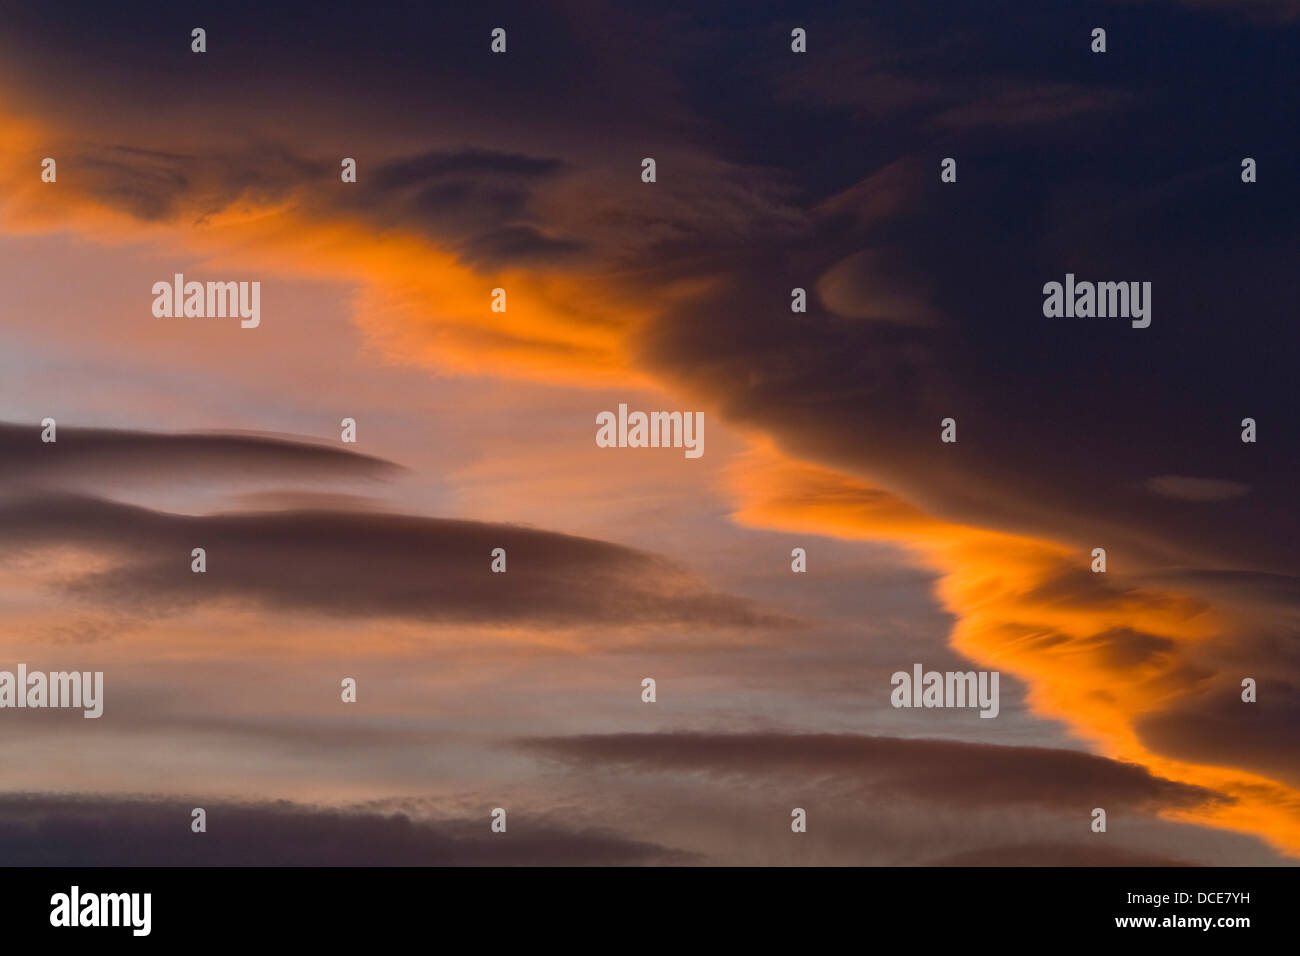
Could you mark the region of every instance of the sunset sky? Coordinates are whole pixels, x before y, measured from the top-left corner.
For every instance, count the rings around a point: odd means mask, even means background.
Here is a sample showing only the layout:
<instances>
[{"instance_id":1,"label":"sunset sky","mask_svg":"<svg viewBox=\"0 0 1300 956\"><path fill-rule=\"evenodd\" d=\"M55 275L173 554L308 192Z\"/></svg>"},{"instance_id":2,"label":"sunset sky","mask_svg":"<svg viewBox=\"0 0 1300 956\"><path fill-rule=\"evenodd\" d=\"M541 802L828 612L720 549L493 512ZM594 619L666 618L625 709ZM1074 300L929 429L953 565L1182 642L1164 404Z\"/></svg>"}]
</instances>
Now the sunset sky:
<instances>
[{"instance_id":1,"label":"sunset sky","mask_svg":"<svg viewBox=\"0 0 1300 956\"><path fill-rule=\"evenodd\" d=\"M104 717L67 710L0 709L0 864L192 864L1293 865L1300 857L1300 402L1295 395L1300 291L1300 2L1135 0L1109 3L515 4L0 4L0 669L104 671ZM1045 318L1042 287L1067 275L1153 284L1150 328L1119 318ZM619 407L705 413L704 453L596 446L596 415ZM1000 672L1001 712L891 707L892 673L926 670ZM155 317L152 285L185 279L261 282L261 320ZM207 549L207 573L191 573L192 548ZM206 808L207 833L190 832L192 808ZM507 53L490 52L492 28L507 30ZM1107 30L1107 53L1089 51L1093 28ZM507 549L508 573L490 572L495 547ZM944 157L957 159L957 182L939 181ZM790 311L794 287L807 289L807 313ZM357 680L357 703L340 700L342 678ZM341 182L342 158L356 158L357 182Z\"/></svg>"}]
</instances>

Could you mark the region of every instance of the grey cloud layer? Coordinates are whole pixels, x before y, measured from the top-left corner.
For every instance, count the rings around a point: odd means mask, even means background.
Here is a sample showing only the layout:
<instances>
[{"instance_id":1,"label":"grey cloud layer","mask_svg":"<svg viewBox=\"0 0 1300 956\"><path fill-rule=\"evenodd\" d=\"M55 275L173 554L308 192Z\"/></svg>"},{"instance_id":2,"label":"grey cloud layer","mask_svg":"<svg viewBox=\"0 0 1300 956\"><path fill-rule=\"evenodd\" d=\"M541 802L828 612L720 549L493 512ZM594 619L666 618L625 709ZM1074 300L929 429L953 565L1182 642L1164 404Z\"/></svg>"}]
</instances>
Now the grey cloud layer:
<instances>
[{"instance_id":1,"label":"grey cloud layer","mask_svg":"<svg viewBox=\"0 0 1300 956\"><path fill-rule=\"evenodd\" d=\"M0 504L0 537L10 548L77 544L121 558L113 569L77 577L63 585L69 594L115 605L163 611L219 600L249 601L265 607L362 617L404 617L428 621L548 625L690 623L711 627L761 627L790 623L743 600L713 592L680 567L656 556L600 541L515 526L372 512L307 511L194 516L174 515L97 499L66 496L21 499ZM190 553L196 546L206 549L207 573L192 573ZM489 572L494 547L507 550L507 573Z\"/></svg>"},{"instance_id":2,"label":"grey cloud layer","mask_svg":"<svg viewBox=\"0 0 1300 956\"><path fill-rule=\"evenodd\" d=\"M520 866L551 865L596 866L684 862L690 856L600 830L573 828L558 820L521 814L510 815L507 835L491 833L487 806L481 819L414 820L404 814L316 808L287 802L236 804L194 799L73 796L42 794L9 794L0 796L0 858L9 866ZM198 805L206 810L209 833L190 832L191 810Z\"/></svg>"},{"instance_id":3,"label":"grey cloud layer","mask_svg":"<svg viewBox=\"0 0 1300 956\"><path fill-rule=\"evenodd\" d=\"M826 734L781 734L666 733L660 734L614 734L521 740L519 746L588 769L598 767L645 772L696 772L718 777L798 776L802 779L840 780L865 793L964 805L1029 805L1058 808L1078 807L1082 793L1096 805L1130 809L1195 806L1225 799L1209 790L1156 777L1143 768L1078 751L1001 746L953 741Z\"/></svg>"},{"instance_id":4,"label":"grey cloud layer","mask_svg":"<svg viewBox=\"0 0 1300 956\"><path fill-rule=\"evenodd\" d=\"M741 599L712 591L685 569L656 555L597 540L524 527L361 510L300 509L197 515L173 514L74 493L32 493L32 485L87 484L145 477L248 477L377 476L397 470L391 463L329 448L268 437L158 434L65 428L56 443L43 444L35 428L0 426L0 455L10 493L0 497L0 543L13 550L75 544L116 558L114 567L61 582L66 593L123 608L145 608L152 614L218 600L245 601L272 608L363 617L403 617L427 621L549 625L693 623L708 627L767 627L793 623ZM207 573L191 571L191 550L205 548ZM506 549L507 573L491 573L492 551Z\"/></svg>"},{"instance_id":5,"label":"grey cloud layer","mask_svg":"<svg viewBox=\"0 0 1300 956\"><path fill-rule=\"evenodd\" d=\"M87 485L105 479L178 481L199 478L228 479L233 477L310 479L318 477L347 478L389 478L403 470L393 463L333 446L275 436L203 433L170 434L153 432L58 426L56 443L43 443L39 424L0 423L0 486Z\"/></svg>"}]
</instances>

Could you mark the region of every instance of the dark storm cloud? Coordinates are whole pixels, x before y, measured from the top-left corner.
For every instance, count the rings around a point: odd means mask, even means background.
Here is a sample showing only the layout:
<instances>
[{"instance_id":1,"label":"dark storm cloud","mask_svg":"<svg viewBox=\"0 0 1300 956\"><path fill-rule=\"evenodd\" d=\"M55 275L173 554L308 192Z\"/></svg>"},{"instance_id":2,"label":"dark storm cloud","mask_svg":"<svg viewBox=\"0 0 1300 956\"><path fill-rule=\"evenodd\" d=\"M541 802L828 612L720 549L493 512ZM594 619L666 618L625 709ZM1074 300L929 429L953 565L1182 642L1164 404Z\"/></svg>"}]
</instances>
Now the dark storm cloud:
<instances>
[{"instance_id":1,"label":"dark storm cloud","mask_svg":"<svg viewBox=\"0 0 1300 956\"><path fill-rule=\"evenodd\" d=\"M1132 557L1293 568L1300 557L1293 489L1300 472L1291 419L1290 371L1300 355L1294 325L1269 321L1300 296L1295 226L1283 211L1297 200L1294 176L1273 179L1268 197L1241 182L1234 154L1266 152L1278 172L1290 168L1276 141L1295 102L1294 85L1277 76L1271 36L1238 32L1227 49L1217 26L1178 24L1187 47L1165 48L1150 61L1111 56L1105 76L1148 80L1152 98L1076 119L1069 135L1044 139L1033 131L975 120L934 130L927 112L893 118L910 155L861 164L874 171L822 204L814 241L778 251L770 242L714 280L714 290L646 331L641 355L670 379L718 403L727 417L775 433L793 453L875 477L938 515L1082 543L1103 538ZM1153 328L1133 330L1124 319L1044 319L1040 287L1068 272L1087 278L1153 281ZM1144 486L1149 476L1216 474L1219 489L1251 488L1251 497L1189 501L1187 481L1160 486L1178 494L1155 500ZM1027 47L1015 22L972 32L970 60L1012 65L1011 46ZM1259 90L1268 91L1240 110L1218 81L1238 75L1244 51L1258 48ZM1048 62L1033 53L1014 69L1078 78L1088 73L1087 52L1079 60ZM792 285L814 285L810 316L791 317L783 306ZM1273 422L1266 445L1240 443L1240 418ZM1027 13L1033 36L1060 35L1066 24ZM939 422L951 415L958 422L958 445L939 444ZM958 157L958 183L939 182L939 158ZM842 154L872 155L851 129L842 140ZM1192 61L1199 63L1195 95L1179 86ZM935 50L927 78L953 73ZM1206 128L1201 102L1221 102Z\"/></svg>"},{"instance_id":2,"label":"dark storm cloud","mask_svg":"<svg viewBox=\"0 0 1300 956\"><path fill-rule=\"evenodd\" d=\"M0 542L12 550L71 544L114 557L113 568L83 575L61 585L68 594L119 607L162 613L212 601L249 602L263 607L335 615L486 624L593 625L618 626L669 623L718 627L771 627L792 624L788 619L766 613L746 600L711 591L687 571L655 555L596 540L516 526L376 512L305 511L178 515L87 497L50 495L0 501ZM191 571L191 549L206 549L206 574ZM493 573L490 568L494 548L506 550L507 573Z\"/></svg>"},{"instance_id":3,"label":"dark storm cloud","mask_svg":"<svg viewBox=\"0 0 1300 956\"><path fill-rule=\"evenodd\" d=\"M557 820L512 812L507 835L490 832L486 807L482 818L423 821L400 814L328 809L290 803L222 803L198 797L184 802L171 798L11 794L0 796L0 859L8 866L515 866L544 865L596 866L686 862L691 856L649 843L631 840L603 830L573 828ZM210 832L201 836L190 833L191 810L204 807Z\"/></svg>"},{"instance_id":4,"label":"dark storm cloud","mask_svg":"<svg viewBox=\"0 0 1300 956\"><path fill-rule=\"evenodd\" d=\"M893 241L857 239L861 250L848 255L828 248L820 264L807 248L714 278L714 290L645 332L641 354L668 378L718 404L726 418L775 433L791 452L875 477L939 516L1083 543L1107 543L1136 557L1284 570L1300 562L1297 519L1290 490L1300 478L1300 458L1289 422L1288 366L1299 357L1292 327L1264 322L1300 295L1292 248L1287 255L1261 249L1231 304L1211 259L1222 254L1218 235L1190 236L1172 202L1164 206L1168 238L1118 254L1116 236L1132 235L1131 221L1075 242L1058 235L1032 235L1032 225L1051 209L956 184L946 200L933 162L933 185L897 216L872 227ZM1067 271L1089 277L1153 280L1153 326L1143 331L1111 319L1045 319L1041 312L1043 282L1061 280ZM1209 502L1152 497L1144 485L1149 476L1207 473L1221 475L1224 489L1250 485L1251 495ZM809 316L790 319L789 288L819 276ZM1267 444L1241 443L1240 418L1271 422ZM1016 182L1033 174L1002 159L990 175ZM957 445L939 443L940 420L957 419ZM1266 206L1248 203L1237 212L1254 220L1272 217ZM1225 166L1223 182L1245 188ZM1219 321L1225 313L1241 316L1237 324ZM1013 215L995 204L1024 206ZM1180 204L1198 201L1181 190Z\"/></svg>"},{"instance_id":5,"label":"dark storm cloud","mask_svg":"<svg viewBox=\"0 0 1300 956\"><path fill-rule=\"evenodd\" d=\"M1066 810L1084 803L1131 810L1196 806L1225 800L1213 791L1153 776L1144 768L1077 751L935 740L825 734L754 733L750 734L663 733L659 734L616 734L524 739L519 746L587 770L600 766L619 771L700 773L727 778L747 778L760 787L764 778L791 776L837 782L872 798L893 794L902 798L969 806L1029 805Z\"/></svg>"},{"instance_id":6,"label":"dark storm cloud","mask_svg":"<svg viewBox=\"0 0 1300 956\"><path fill-rule=\"evenodd\" d=\"M1300 238L1287 211L1300 197L1290 166L1297 95L1282 49L1300 48L1300 28L1261 30L1168 9L1129 9L1112 29L1112 53L1089 54L1085 29L1068 55L1073 23L1042 7L1008 11L994 23L975 8L944 8L945 32L926 31L909 7L856 19L830 9L808 55L717 56L710 90L693 90L692 104L720 130L712 142L721 157L779 172L800 187L814 218L805 234L756 229L725 257L689 244L660 246L657 266L667 275L708 279L709 290L645 328L638 354L665 378L719 407L725 418L775 434L792 453L871 476L940 516L1119 551L1131 567L1168 562L1283 572L1300 562L1300 522L1291 492L1300 476L1289 371L1300 357L1294 324L1269 321L1300 298ZM1152 281L1152 327L1134 330L1124 319L1045 319L1041 288L1069 271L1083 278ZM867 71L898 69L920 84L865 125L844 96L891 96L825 68L857 59ZM1239 181L1242 154L1280 171L1266 186ZM1123 43L1153 29L1180 39L1134 55ZM1269 440L1242 444L1240 419L1269 421ZM792 317L787 303L794 285L810 290L810 314ZM958 183L939 182L939 159L957 157ZM957 419L958 444L938 442L939 421ZM1231 91L1250 62L1248 103ZM745 87L735 76L759 75L755 62L771 68L761 81ZM1168 478L1213 474L1213 486ZM835 150L803 150L807 141L834 141Z\"/></svg>"}]
</instances>

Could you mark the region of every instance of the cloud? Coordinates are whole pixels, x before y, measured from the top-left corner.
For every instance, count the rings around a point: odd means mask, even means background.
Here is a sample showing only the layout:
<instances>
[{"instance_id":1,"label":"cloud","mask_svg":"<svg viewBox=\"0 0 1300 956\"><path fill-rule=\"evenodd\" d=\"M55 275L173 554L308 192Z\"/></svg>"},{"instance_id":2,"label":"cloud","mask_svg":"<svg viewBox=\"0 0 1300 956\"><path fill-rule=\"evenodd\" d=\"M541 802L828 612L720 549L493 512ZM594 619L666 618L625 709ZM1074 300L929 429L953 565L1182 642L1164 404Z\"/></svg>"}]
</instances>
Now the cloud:
<instances>
[{"instance_id":1,"label":"cloud","mask_svg":"<svg viewBox=\"0 0 1300 956\"><path fill-rule=\"evenodd\" d=\"M1175 586L1189 586L1219 602L1276 608L1283 611L1300 611L1300 576L1235 569L1178 568L1151 575L1153 581L1163 581Z\"/></svg>"},{"instance_id":2,"label":"cloud","mask_svg":"<svg viewBox=\"0 0 1300 956\"><path fill-rule=\"evenodd\" d=\"M366 217L380 224L408 226L435 240L448 242L466 261L478 267L538 266L572 257L588 248L587 243L573 238L550 235L542 229L543 216L534 207L539 191L567 170L561 159L479 149L456 151L437 151L388 160L358 182Z\"/></svg>"},{"instance_id":3,"label":"cloud","mask_svg":"<svg viewBox=\"0 0 1300 956\"><path fill-rule=\"evenodd\" d=\"M1136 731L1150 747L1189 762L1241 768L1268 775L1300 788L1300 767L1296 760L1296 728L1300 726L1300 688L1282 681L1257 678L1257 700L1252 703L1243 702L1241 679L1220 679L1177 701L1174 705L1137 718ZM1257 673L1252 669L1241 673L1242 679Z\"/></svg>"},{"instance_id":4,"label":"cloud","mask_svg":"<svg viewBox=\"0 0 1300 956\"><path fill-rule=\"evenodd\" d=\"M899 276L904 265L886 250L866 249L851 255L830 267L817 281L817 295L828 310L840 316L922 326L932 325L940 318L915 282L908 282Z\"/></svg>"},{"instance_id":5,"label":"cloud","mask_svg":"<svg viewBox=\"0 0 1300 956\"><path fill-rule=\"evenodd\" d=\"M481 149L428 152L382 160L373 168L359 167L357 182L340 191L333 186L339 175L338 161L309 157L282 142L260 141L238 152L220 148L200 154L181 154L115 144L69 157L63 168L85 195L145 223L207 222L215 216L251 207L280 207L324 210L336 217L358 217L382 232L402 227L453 248L469 262L487 268L537 264L574 255L587 247L582 241L545 235L533 206L537 190L566 170L562 160Z\"/></svg>"},{"instance_id":6,"label":"cloud","mask_svg":"<svg viewBox=\"0 0 1300 956\"><path fill-rule=\"evenodd\" d=\"M1277 761L1251 759L1271 751L1271 743L1243 749L1229 761L1188 762L1194 756L1209 758L1217 751L1139 730L1139 716L1178 709L1216 683L1248 672L1271 686L1294 684L1300 663L1289 647L1294 628L1294 581L1282 575L1171 568L1147 575L1112 565L1105 575L1088 571L1087 552L1044 540L942 521L859 479L773 456L771 450L756 449L732 470L742 524L788 530L818 528L839 538L896 541L942 572L936 594L957 618L950 644L979 666L1011 672L1028 684L1027 701L1035 714L1056 716L1107 756L1146 767L1154 774L1226 794L1232 801L1190 809L1186 818L1245 831L1268 833L1277 846L1295 851L1298 801L1296 791L1276 776ZM1276 714L1280 731L1291 718L1285 707Z\"/></svg>"},{"instance_id":7,"label":"cloud","mask_svg":"<svg viewBox=\"0 0 1300 956\"><path fill-rule=\"evenodd\" d=\"M273 203L304 187L304 181L318 180L333 170L331 163L299 156L282 144L265 140L239 153L219 148L201 153L181 153L117 144L74 152L62 167L64 174L77 178L80 187L110 206L145 222L160 223L181 217L196 219L220 212L237 203Z\"/></svg>"},{"instance_id":8,"label":"cloud","mask_svg":"<svg viewBox=\"0 0 1300 956\"><path fill-rule=\"evenodd\" d=\"M287 611L374 618L397 617L433 622L472 622L487 625L532 624L542 626L681 624L742 628L789 626L789 619L763 611L749 601L712 591L685 569L656 555L597 540L516 526L368 511L303 511L178 515L88 497L49 495L0 502L0 538L11 550L72 545L111 559L111 567L73 575L60 586L66 594L104 606L147 609L161 614L200 604L227 601ZM206 574L191 572L191 549L206 549ZM494 548L506 549L506 573L493 573L490 569Z\"/></svg>"},{"instance_id":9,"label":"cloud","mask_svg":"<svg viewBox=\"0 0 1300 956\"><path fill-rule=\"evenodd\" d=\"M1210 568L1221 591L1241 572L1285 577L1300 561L1294 502L1300 459L1264 416L1257 447L1236 440L1240 415L1291 407L1295 330L1251 318L1285 313L1298 298L1293 179L1260 179L1268 202L1248 201L1223 142L1274 143L1260 170L1285 167L1292 110L1284 97L1241 98L1238 88L1287 89L1288 66L1273 53L1288 33L1241 29L1225 44L1221 19L1161 8L1150 14L1175 41L1150 47L1140 72L1143 97L1103 110L1131 60L1089 57L1081 31L1077 57L1058 55L1072 27L1048 8L1026 8L992 24L978 8L950 10L942 35L902 6L866 19L828 8L806 64L774 33L771 58L720 56L716 28L675 15L576 38L561 17L526 21L537 39L484 73L482 45L452 43L431 63L426 36L473 34L467 13L425 31L377 20L383 51L347 37L338 11L313 15L324 42L345 41L356 68L310 92L289 81L312 57L296 48L266 57L264 27L213 66L212 129L293 118L298 139L355 138L353 130L317 118L338 116L344 88L393 91L373 125L407 145L413 114L478 145L466 150L418 143L372 163L400 162L390 205L358 190L284 209L274 197L285 163L272 156L267 181L249 180L239 159L214 151L229 170L180 164L155 130L177 130L199 82L181 42L165 56L171 24L23 11L12 64L42 63L56 45L68 70L25 85L59 109L53 130L5 122L14 160L11 223L96 230L104 204L145 222L191 223L210 212L210 196L250 198L201 233L143 231L112 221L118 240L144 235L297 273L358 283L357 324L388 354L441 369L574 382L649 380L671 387L810 467L787 487L750 478L740 520L856 538L899 536L943 570L940 593L959 620L953 642L972 656L1003 660L1029 681L1038 712L1064 715L1099 748L1147 760L1132 726L1156 696L1195 686L1222 665L1223 644L1250 645L1250 630L1192 592L1147 587L1137 575ZM1153 327L1043 320L1039 289L1066 272L1153 281ZM85 179L62 179L54 205L29 173L48 143L83 142L90 125L63 111L96 109L129 134L136 108L134 159L118 149ZM1188 519L1185 499L1150 492L1148 477L1204 473L1250 489ZM1295 833L1279 791L1257 787L1234 824ZM536 270L512 276L510 314L486 317L483 292L512 256ZM824 313L791 318L788 289L829 275ZM241 82L292 97L294 109L247 111ZM113 85L85 83L103 49L130 50ZM1113 562L1106 585L1082 578L1080 557L1103 543ZM164 64L184 77L173 100L121 94L154 87ZM635 181L636 162L653 136L662 178L651 188ZM1229 785L1220 771L1157 761L1162 772ZM960 154L960 184L939 184L936 157ZM645 36L670 39L679 55L663 68ZM958 419L957 445L935 440L940 418ZM948 320L942 328L912 320L924 305ZM795 136L785 106L801 107ZM836 150L810 149L833 132ZM1219 81L1246 63L1237 86ZM1250 7L1292 11L1291 1Z\"/></svg>"},{"instance_id":10,"label":"cloud","mask_svg":"<svg viewBox=\"0 0 1300 956\"><path fill-rule=\"evenodd\" d=\"M1249 492L1249 485L1238 482L1171 475L1149 478L1145 484L1153 493L1166 497L1185 501L1204 502L1220 501L1243 496Z\"/></svg>"},{"instance_id":11,"label":"cloud","mask_svg":"<svg viewBox=\"0 0 1300 956\"><path fill-rule=\"evenodd\" d=\"M175 483L181 480L247 478L376 478L396 476L403 470L397 464L332 446L279 436L206 433L167 433L57 426L57 442L43 443L41 426L0 422L0 486L70 486L94 487L103 480L151 481L160 479Z\"/></svg>"},{"instance_id":12,"label":"cloud","mask_svg":"<svg viewBox=\"0 0 1300 956\"><path fill-rule=\"evenodd\" d=\"M478 176L528 180L553 176L564 168L564 164L557 159L534 157L519 153L509 153L480 149L467 149L458 151L435 151L388 161L380 165L375 172L376 188L382 191L399 190L457 177L471 177Z\"/></svg>"},{"instance_id":13,"label":"cloud","mask_svg":"<svg viewBox=\"0 0 1300 956\"><path fill-rule=\"evenodd\" d=\"M506 834L491 833L487 806L481 818L413 819L402 813L385 814L358 809L332 809L284 802L226 803L195 797L182 801L172 797L123 797L92 795L0 794L0 857L13 866L597 866L685 862L689 855L599 829L575 828L558 819L510 812ZM191 833L191 811L198 806L206 810L208 833Z\"/></svg>"},{"instance_id":14,"label":"cloud","mask_svg":"<svg viewBox=\"0 0 1300 956\"><path fill-rule=\"evenodd\" d=\"M511 225L473 237L461 249L467 261L478 264L501 262L523 264L562 259L580 252L585 248L584 244L573 240L550 238L535 227L528 225Z\"/></svg>"},{"instance_id":15,"label":"cloud","mask_svg":"<svg viewBox=\"0 0 1300 956\"><path fill-rule=\"evenodd\" d=\"M596 766L639 772L703 773L715 777L743 777L755 780L773 776L795 776L816 781L825 778L847 782L866 799L883 796L965 806L1022 805L1062 809L1080 806L1080 800L1113 809L1146 810L1223 802L1226 798L1207 789L1156 777L1142 767L1071 750L990 745L953 741L827 734L739 733L616 734L526 739L519 746L589 769Z\"/></svg>"},{"instance_id":16,"label":"cloud","mask_svg":"<svg viewBox=\"0 0 1300 956\"><path fill-rule=\"evenodd\" d=\"M184 479L217 482L260 477L271 480L389 476L402 470L391 462L323 445L262 435L172 434L60 427L57 443L42 443L39 428L0 424L0 491L0 544L12 551L71 545L97 556L82 574L72 569L59 585L64 594L120 611L146 608L155 615L210 602L250 603L264 608L372 618L395 617L434 622L614 627L688 623L711 627L768 628L795 624L788 617L763 610L750 601L713 591L686 568L650 553L594 539L518 526L395 513L364 497L280 489L237 499L246 510L214 514L176 514L79 493L109 485L133 489L162 475L173 486ZM191 572L191 550L206 550L207 572ZM490 571L494 549L506 549L506 573ZM32 491L63 485L73 492Z\"/></svg>"}]
</instances>

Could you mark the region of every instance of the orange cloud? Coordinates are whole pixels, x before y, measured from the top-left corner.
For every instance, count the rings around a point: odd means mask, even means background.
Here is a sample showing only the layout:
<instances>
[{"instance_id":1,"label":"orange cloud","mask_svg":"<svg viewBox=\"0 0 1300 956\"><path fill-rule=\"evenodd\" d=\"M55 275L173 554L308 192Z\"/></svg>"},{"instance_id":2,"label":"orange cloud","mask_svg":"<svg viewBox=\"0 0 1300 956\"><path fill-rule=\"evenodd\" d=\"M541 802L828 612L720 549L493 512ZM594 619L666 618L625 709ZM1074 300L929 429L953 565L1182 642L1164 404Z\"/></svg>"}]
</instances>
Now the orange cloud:
<instances>
[{"instance_id":1,"label":"orange cloud","mask_svg":"<svg viewBox=\"0 0 1300 956\"><path fill-rule=\"evenodd\" d=\"M0 110L0 171L13 187L0 202L0 228L13 235L73 231L102 243L144 243L177 251L178 257L199 257L203 269L257 278L277 276L355 283L354 319L373 344L393 360L463 374L486 374L550 383L644 387L651 382L630 364L624 343L649 314L606 279L579 271L537 273L520 269L476 270L437 243L406 229L379 229L361 218L342 215L334 203L320 203L310 187L297 186L287 196L270 199L244 194L214 210L212 194L200 185L177 196L165 220L148 221L121 210L90 189L70 163L60 164L56 184L40 181L41 158L75 155L70 141L28 119ZM506 312L491 311L492 291L506 290ZM142 290L142 310L152 301ZM339 181L323 188L349 189Z\"/></svg>"},{"instance_id":2,"label":"orange cloud","mask_svg":"<svg viewBox=\"0 0 1300 956\"><path fill-rule=\"evenodd\" d=\"M1134 728L1138 717L1163 709L1186 692L1192 663L1188 652L1229 630L1233 620L1198 596L1167 588L1126 585L1119 574L1091 574L1090 556L1053 542L951 523L928 516L895 495L853 477L786 457L770 441L760 439L730 467L728 482L739 503L733 517L746 526L826 535L845 539L887 541L904 547L941 574L937 596L957 620L950 643L982 667L1009 671L1029 684L1028 702L1035 713L1061 720L1105 756L1146 766L1155 775L1216 790L1234 799L1231 803L1167 811L1168 817L1261 835L1284 852L1300 855L1300 792L1272 779L1238 770L1168 759L1144 746ZM1139 654L1124 652L1135 636Z\"/></svg>"}]
</instances>

